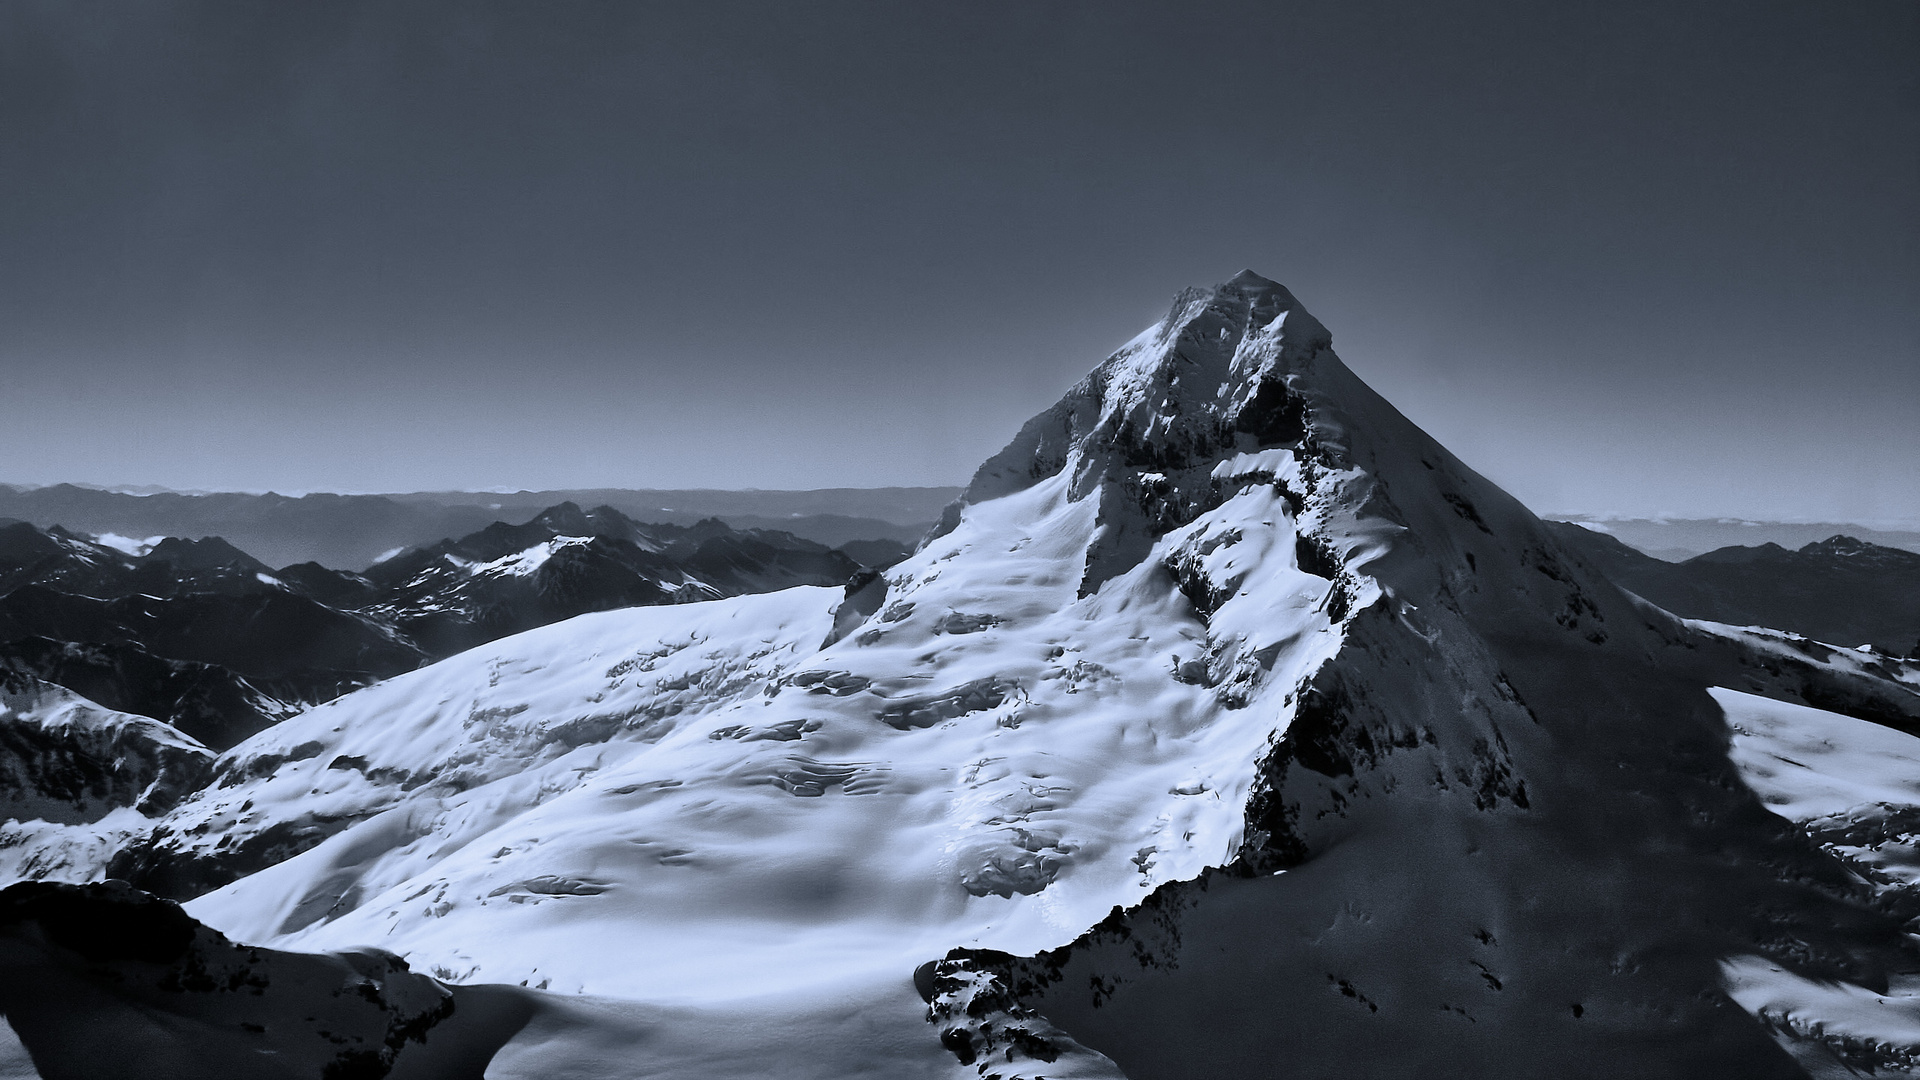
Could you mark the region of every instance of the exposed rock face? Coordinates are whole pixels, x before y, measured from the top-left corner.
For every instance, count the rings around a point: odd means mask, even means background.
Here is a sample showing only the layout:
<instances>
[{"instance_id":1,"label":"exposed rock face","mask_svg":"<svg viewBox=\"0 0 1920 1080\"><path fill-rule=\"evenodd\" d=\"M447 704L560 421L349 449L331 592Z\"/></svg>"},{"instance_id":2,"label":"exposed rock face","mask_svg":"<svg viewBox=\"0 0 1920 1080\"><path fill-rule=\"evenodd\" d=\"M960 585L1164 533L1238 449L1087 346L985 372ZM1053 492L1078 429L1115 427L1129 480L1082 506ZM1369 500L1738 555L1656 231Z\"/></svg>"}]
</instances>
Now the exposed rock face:
<instances>
[{"instance_id":1,"label":"exposed rock face","mask_svg":"<svg viewBox=\"0 0 1920 1080\"><path fill-rule=\"evenodd\" d=\"M38 635L19 638L0 646L0 665L67 688L107 708L159 720L211 747L226 747L299 711L299 706L268 695L233 670L219 664L165 658L131 642L105 643L56 640Z\"/></svg>"},{"instance_id":2,"label":"exposed rock face","mask_svg":"<svg viewBox=\"0 0 1920 1080\"><path fill-rule=\"evenodd\" d=\"M36 819L68 824L95 822L117 808L131 808L148 815L161 814L198 787L210 770L213 752L169 726L143 717L107 710L63 688L0 667L0 805L13 820Z\"/></svg>"},{"instance_id":3,"label":"exposed rock face","mask_svg":"<svg viewBox=\"0 0 1920 1080\"><path fill-rule=\"evenodd\" d=\"M1222 479L1214 469L1237 454L1302 443L1303 400L1288 387L1284 371L1330 348L1330 335L1285 289L1248 272L1216 289L1183 292L1167 322L1137 338L1075 386L1058 404L1028 422L1009 446L983 464L936 529L936 536L952 529L963 506L1002 497L1070 469L1069 499L1096 497L1103 529L1098 547L1088 555L1081 587L1083 596L1144 559L1157 538L1220 505L1237 490L1260 479L1257 471ZM1263 336L1264 348L1258 355L1239 353L1249 335Z\"/></svg>"},{"instance_id":4,"label":"exposed rock face","mask_svg":"<svg viewBox=\"0 0 1920 1080\"><path fill-rule=\"evenodd\" d=\"M44 531L22 521L0 526L0 595L30 582L66 593L105 598L137 593L167 596L190 592L245 591L253 584L255 576L271 569L216 536L195 540L167 537L135 554L79 537L56 525Z\"/></svg>"},{"instance_id":5,"label":"exposed rock face","mask_svg":"<svg viewBox=\"0 0 1920 1080\"><path fill-rule=\"evenodd\" d=\"M104 708L65 689L0 664L0 815L0 880L54 878L72 880L98 879L112 853L153 826L154 820L201 786L212 771L213 751L170 726L148 718Z\"/></svg>"},{"instance_id":6,"label":"exposed rock face","mask_svg":"<svg viewBox=\"0 0 1920 1080\"><path fill-rule=\"evenodd\" d=\"M417 647L376 622L318 599L217 537L195 541L167 538L125 550L80 538L56 527L44 531L18 523L0 531L0 663L70 688L110 706L169 723L212 747L224 748L312 703L417 666L422 657Z\"/></svg>"},{"instance_id":7,"label":"exposed rock face","mask_svg":"<svg viewBox=\"0 0 1920 1080\"><path fill-rule=\"evenodd\" d=\"M518 527L499 523L466 537L409 552L372 568L367 575L382 594L364 610L397 629L435 659L514 633L586 613L634 606L689 602L804 585L841 585L860 567L850 557L785 533L735 530L714 518L687 528L636 523L608 506L586 511L564 502Z\"/></svg>"}]
</instances>

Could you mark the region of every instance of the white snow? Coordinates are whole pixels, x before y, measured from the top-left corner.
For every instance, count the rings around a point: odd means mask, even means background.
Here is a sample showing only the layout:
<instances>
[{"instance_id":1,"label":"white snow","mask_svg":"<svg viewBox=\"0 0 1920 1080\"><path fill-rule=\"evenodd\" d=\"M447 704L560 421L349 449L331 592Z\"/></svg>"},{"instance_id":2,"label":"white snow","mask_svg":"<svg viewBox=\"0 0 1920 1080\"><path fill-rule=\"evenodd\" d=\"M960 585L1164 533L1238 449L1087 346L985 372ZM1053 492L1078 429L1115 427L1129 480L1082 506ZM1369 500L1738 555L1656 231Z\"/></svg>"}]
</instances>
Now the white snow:
<instances>
[{"instance_id":1,"label":"white snow","mask_svg":"<svg viewBox=\"0 0 1920 1080\"><path fill-rule=\"evenodd\" d=\"M1805 1051L1793 1042L1800 1040L1859 1048L1864 1044L1895 1058L1912 1058L1914 1047L1920 1047L1920 978L1893 979L1884 995L1847 982L1823 982L1800 976L1763 957L1749 955L1725 959L1720 964L1726 992L1740 1007L1783 1035L1789 1032L1795 1038L1779 1040L1791 1051ZM1801 1059L1817 1078L1889 1074L1876 1071L1864 1073L1818 1057ZM1897 1075L1911 1075L1911 1069L1897 1069Z\"/></svg>"},{"instance_id":2,"label":"white snow","mask_svg":"<svg viewBox=\"0 0 1920 1080\"><path fill-rule=\"evenodd\" d=\"M162 535L153 536L142 539L131 538L107 531L94 537L96 543L134 557L145 556L166 537Z\"/></svg>"},{"instance_id":3,"label":"white snow","mask_svg":"<svg viewBox=\"0 0 1920 1080\"><path fill-rule=\"evenodd\" d=\"M60 823L37 819L0 821L0 882L11 883L30 880L97 881L104 878L107 861L133 837L151 828L153 821L130 807L118 807L92 822Z\"/></svg>"},{"instance_id":4,"label":"white snow","mask_svg":"<svg viewBox=\"0 0 1920 1080\"><path fill-rule=\"evenodd\" d=\"M493 574L503 576L520 577L532 575L556 553L564 548L590 545L592 537L557 536L534 545L528 548L488 562L467 564L448 554L447 559L463 567L470 576Z\"/></svg>"},{"instance_id":5,"label":"white snow","mask_svg":"<svg viewBox=\"0 0 1920 1080\"><path fill-rule=\"evenodd\" d=\"M1291 451L1284 449L1271 449L1254 453L1241 453L1216 465L1211 475L1216 479L1225 480L1265 473L1285 479L1297 479L1297 463Z\"/></svg>"},{"instance_id":6,"label":"white snow","mask_svg":"<svg viewBox=\"0 0 1920 1080\"><path fill-rule=\"evenodd\" d=\"M819 994L834 986L892 984L957 944L1024 952L1058 945L1161 883L1228 860L1238 843L1253 762L1285 714L1278 699L1331 653L1337 640L1319 611L1328 583L1291 567L1292 523L1270 487L1254 488L1162 542L1171 549L1205 533L1239 533L1207 556L1225 576L1257 575L1212 620L1246 654L1280 646L1263 705L1227 710L1207 687L1174 676L1204 655L1208 631L1154 560L1076 600L1079 560L1096 527L1096 500L1068 503L1064 476L968 511L961 527L892 571L891 605L849 638L821 651L840 591L809 588L693 605L598 613L506 639L317 708L256 737L227 756L236 762L317 742L323 749L262 779L205 792L173 817L177 829L208 825L207 841L306 813L370 817L311 851L188 904L195 915L241 940L309 950L379 944L442 976L647 1000L725 1002L747 994ZM944 617L990 615L983 630L940 633Z\"/></svg>"},{"instance_id":7,"label":"white snow","mask_svg":"<svg viewBox=\"0 0 1920 1080\"><path fill-rule=\"evenodd\" d=\"M1724 711L1734 736L1730 755L1747 783L1775 813L1797 822L1838 814L1866 804L1920 805L1920 739L1878 724L1808 707L1718 687L1709 691Z\"/></svg>"},{"instance_id":8,"label":"white snow","mask_svg":"<svg viewBox=\"0 0 1920 1080\"><path fill-rule=\"evenodd\" d=\"M46 879L73 881L101 879L107 859L132 836L152 827L153 821L129 806L100 805L98 791L76 803L65 782L59 792L34 791L33 782L40 766L58 775L90 757L98 767L160 782L168 770L149 771L162 757L212 759L212 751L169 725L143 716L110 710L63 687L17 676L14 685L0 684L0 730L6 733L10 753L5 776L10 792L9 818L0 824L0 883ZM124 793L136 799L152 793L151 783L145 791Z\"/></svg>"},{"instance_id":9,"label":"white snow","mask_svg":"<svg viewBox=\"0 0 1920 1080\"><path fill-rule=\"evenodd\" d=\"M1756 626L1737 626L1701 620L1681 620L1688 626L1719 636L1734 638L1764 653L1797 663L1810 663L1855 675L1863 674L1900 683L1920 689L1920 660L1890 657L1872 651L1862 652L1852 647L1820 642L1797 633Z\"/></svg>"},{"instance_id":10,"label":"white snow","mask_svg":"<svg viewBox=\"0 0 1920 1080\"><path fill-rule=\"evenodd\" d=\"M1295 565L1299 529L1318 528L1345 560L1344 608L1375 603L1381 590L1358 573L1384 542L1349 522L1324 520L1277 484L1304 479L1288 450L1239 455L1217 474L1225 501L1159 538L1145 558L1081 597L1090 551L1106 551L1102 500L1134 497L1104 485L1073 486L1107 448L1075 447L1065 467L1022 491L965 506L957 527L887 573L886 605L829 646L842 590L809 588L702 603L601 612L500 640L299 714L222 755L220 778L168 815L163 841L192 854L235 851L270 829L337 828L319 845L188 903L189 912L239 941L304 951L378 946L447 981L520 984L607 1005L639 1025L569 1036L572 1053L604 1035L628 1075L641 1045L663 1069L670 1058L643 1017L672 1012L677 1033L771 1018L818 1043L907 1046L911 1076L960 1070L930 1034L910 981L915 967L962 945L1028 953L1068 943L1120 905L1233 858L1258 760L1293 715L1294 690L1341 646L1327 611L1335 584ZM1279 358L1283 316L1190 373L1172 344L1207 301L1193 296L1102 366L1102 414L1136 410L1148 421L1167 393L1212 402L1216 373L1245 395ZM678 1073L722 1076L747 1045L737 1033L694 1047ZM559 537L467 571L524 575L579 538ZM500 1064L559 1061L532 1028L502 1054ZM1167 568L1172 562L1218 606L1203 620ZM1090 1053L1046 1075L1116 1075ZM839 1054L794 1066L857 1074L854 1058ZM1316 467L1323 490L1338 491L1350 476Z\"/></svg>"},{"instance_id":11,"label":"white snow","mask_svg":"<svg viewBox=\"0 0 1920 1080\"><path fill-rule=\"evenodd\" d=\"M147 717L108 709L62 686L23 678L18 688L0 686L0 725L9 728L39 728L68 742L79 736L118 740L128 751L136 744L202 755L211 753L203 744L165 723Z\"/></svg>"},{"instance_id":12,"label":"white snow","mask_svg":"<svg viewBox=\"0 0 1920 1080\"><path fill-rule=\"evenodd\" d=\"M1863 720L1720 688L1709 690L1723 708L1734 737L1730 757L1748 785L1772 811L1811 830L1824 845L1890 882L1920 887L1920 738Z\"/></svg>"},{"instance_id":13,"label":"white snow","mask_svg":"<svg viewBox=\"0 0 1920 1080\"><path fill-rule=\"evenodd\" d=\"M1920 738L1860 719L1717 687L1708 690L1724 711L1733 736L1730 756L1746 783L1774 813L1829 835L1848 836L1847 825L1886 823L1920 806ZM1871 1045L1882 1052L1912 1059L1920 1045L1920 978L1896 979L1884 995L1851 983L1810 980L1760 956L1733 956L1721 962L1726 991L1745 1011L1802 1040ZM1827 839L1829 848L1879 873L1896 887L1920 884L1920 861L1911 834L1894 821L1891 829L1865 830L1864 844Z\"/></svg>"},{"instance_id":14,"label":"white snow","mask_svg":"<svg viewBox=\"0 0 1920 1080\"><path fill-rule=\"evenodd\" d=\"M222 755L219 779L168 816L163 840L190 858L313 827L339 830L313 848L188 903L190 913L241 941L302 951L378 946L449 982L518 984L540 991L541 1013L494 1060L489 1076L980 1076L941 1051L910 982L914 967L964 945L1028 954L1071 941L1114 909L1233 857L1257 761L1294 715L1294 691L1342 646L1327 608L1363 609L1386 596L1368 569L1393 568L1389 618L1433 642L1420 606L1445 607L1449 587L1560 605L1552 563L1486 558L1519 510L1425 441L1373 437L1412 429L1336 362L1281 373L1284 315L1218 354L1172 347L1177 330L1207 304L1189 296L1168 322L1142 333L1075 391L1071 432L1084 432L1091 403L1106 429L1180 437L1212 431L1272 376L1311 401L1312 464L1243 432L1212 458L1149 457L1162 472L1131 472L1084 444L1004 473L1015 493L963 506L957 526L887 573L885 603L851 631L835 622L842 590L809 588L711 602L595 613L504 639L304 712ZM1814 710L1715 689L1733 727L1734 759L1769 807L1798 822L1920 804L1920 741ZM1728 957L1725 984L1742 1006L1791 1031L1851 1030L1912 1045L1905 993L1808 982L1758 959ZM1899 663L1755 630L1695 626L1857 674ZM487 563L446 558L469 574L527 575L577 538L560 537ZM1341 862L1404 850L1338 844L1282 882L1359 881ZM1391 507L1384 479L1432 473L1460 489L1419 504L1417 481ZM1141 488L1206 492L1143 527ZM1471 689L1500 675L1452 672L1464 706L1521 710ZM1109 578L1118 549L1175 521L1141 561ZM1045 1076L1118 1075L1092 1054L1048 1066ZM1432 945L1393 934L1375 960ZM1341 585L1296 566L1299 552ZM1202 620L1176 576L1212 612Z\"/></svg>"}]
</instances>

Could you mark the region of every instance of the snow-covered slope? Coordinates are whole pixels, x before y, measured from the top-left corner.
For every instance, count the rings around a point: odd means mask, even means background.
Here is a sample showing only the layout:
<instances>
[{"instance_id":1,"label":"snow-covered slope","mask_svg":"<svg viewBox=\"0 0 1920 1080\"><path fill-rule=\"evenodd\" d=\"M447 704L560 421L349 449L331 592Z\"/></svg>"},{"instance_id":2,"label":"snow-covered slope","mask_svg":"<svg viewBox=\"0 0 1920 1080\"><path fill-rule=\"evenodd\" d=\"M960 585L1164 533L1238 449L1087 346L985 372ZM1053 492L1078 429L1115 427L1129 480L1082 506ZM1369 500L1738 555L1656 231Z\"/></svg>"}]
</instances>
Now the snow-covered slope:
<instances>
[{"instance_id":1,"label":"snow-covered slope","mask_svg":"<svg viewBox=\"0 0 1920 1080\"><path fill-rule=\"evenodd\" d=\"M102 707L66 689L0 665L0 809L7 819L0 827L0 879L96 877L112 851L152 826L151 818L169 810L204 779L214 756L207 748L164 723Z\"/></svg>"},{"instance_id":2,"label":"snow-covered slope","mask_svg":"<svg viewBox=\"0 0 1920 1080\"><path fill-rule=\"evenodd\" d=\"M204 880L293 833L325 842L192 902L190 911L241 940L312 949L379 941L450 977L658 1000L721 999L872 977L905 986L914 967L959 943L1028 950L1062 944L1114 907L1233 855L1255 760L1287 708L1281 700L1338 645L1326 611L1332 584L1293 566L1293 514L1271 484L1260 483L1169 539L1223 585L1213 636L1163 567L1143 564L1094 595L1078 597L1082 555L1098 530L1094 502L1072 502L1059 479L985 505L890 576L886 606L826 649L841 591L809 588L705 604L595 614L504 640L310 711L222 757L214 784L168 820L168 832L141 853L149 884ZM1290 470L1283 453L1236 467Z\"/></svg>"},{"instance_id":3,"label":"snow-covered slope","mask_svg":"<svg viewBox=\"0 0 1920 1080\"><path fill-rule=\"evenodd\" d=\"M1614 588L1527 512L1394 412L1334 357L1327 332L1280 286L1252 274L1180 296L1168 318L1121 349L987 463L918 554L865 584L588 615L501 640L308 711L222 754L214 781L113 861L114 874L184 899L191 913L234 939L299 951L378 946L447 982L524 984L547 1012L500 1052L491 1075L940 1075L1180 1077L1198 1075L1796 1075L1795 1058L1728 996L1730 958L1758 956L1803 978L1873 988L1908 959L1897 922L1820 846L1763 809L1728 757L1729 730L1709 685L1920 723L1920 694L1868 664L1676 619ZM772 1062L748 1050L750 1017L792 1034Z\"/></svg>"},{"instance_id":4,"label":"snow-covered slope","mask_svg":"<svg viewBox=\"0 0 1920 1080\"><path fill-rule=\"evenodd\" d=\"M1920 738L1859 719L1717 687L1710 692L1724 710L1734 736L1731 756L1742 776L1771 811L1793 822L1872 887L1882 905L1909 917L1920 913ZM1892 974L1884 984L1812 979L1764 956L1744 955L1724 960L1728 992L1743 1008L1776 1031L1816 1075L1904 1074L1920 1064L1920 971L1909 969Z\"/></svg>"}]
</instances>

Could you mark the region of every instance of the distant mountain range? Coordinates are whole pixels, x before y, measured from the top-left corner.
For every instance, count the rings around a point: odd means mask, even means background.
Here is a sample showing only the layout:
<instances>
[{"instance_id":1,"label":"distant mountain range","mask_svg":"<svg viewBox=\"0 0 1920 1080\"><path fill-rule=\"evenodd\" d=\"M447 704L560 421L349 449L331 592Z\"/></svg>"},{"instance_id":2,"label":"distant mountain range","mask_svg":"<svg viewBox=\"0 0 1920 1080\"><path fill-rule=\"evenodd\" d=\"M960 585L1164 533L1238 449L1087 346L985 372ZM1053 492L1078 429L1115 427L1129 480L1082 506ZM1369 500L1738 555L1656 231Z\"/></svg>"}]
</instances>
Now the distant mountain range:
<instances>
[{"instance_id":1,"label":"distant mountain range","mask_svg":"<svg viewBox=\"0 0 1920 1080\"><path fill-rule=\"evenodd\" d=\"M609 507L640 521L689 526L714 517L737 529L776 529L835 549L854 541L889 540L912 544L922 537L959 488L822 489L811 491L631 490L615 489L515 493L433 492L385 495L211 493L189 494L162 491L139 494L66 484L39 487L0 486L0 518L24 521L44 529L59 526L76 533L139 539L220 537L271 565L316 562L329 568L359 570L394 552L474 532L497 520L522 520L559 503Z\"/></svg>"},{"instance_id":2,"label":"distant mountain range","mask_svg":"<svg viewBox=\"0 0 1920 1080\"><path fill-rule=\"evenodd\" d=\"M0 518L26 521L44 528L59 525L79 533L135 538L220 536L274 566L313 561L332 568L361 570L391 552L473 532L494 521L525 519L561 502L611 507L638 521L685 525L716 517L736 529L774 529L837 548L856 541L883 539L916 544L962 489L955 487L836 488L808 490L626 489L611 488L500 492L443 491L352 495L177 492L151 486L113 488L66 484L37 487L0 484ZM1871 528L1857 523L1760 521L1733 519L1625 519L1567 514L1560 518L1603 532L1644 553L1675 563L1722 547L1775 544L1794 549L1840 533L1878 545L1920 553L1920 531Z\"/></svg>"},{"instance_id":3,"label":"distant mountain range","mask_svg":"<svg viewBox=\"0 0 1920 1080\"><path fill-rule=\"evenodd\" d=\"M1705 519L1658 518L1654 519L1606 518L1569 514L1557 517L1609 535L1642 552L1670 562L1677 562L1726 547L1756 547L1767 543L1795 549L1837 535L1846 535L1878 545L1920 553L1920 531L1872 528L1857 523L1760 521L1728 518Z\"/></svg>"},{"instance_id":4,"label":"distant mountain range","mask_svg":"<svg viewBox=\"0 0 1920 1080\"><path fill-rule=\"evenodd\" d=\"M1611 536L1569 523L1548 522L1563 542L1586 555L1611 581L1678 615L1741 626L1760 626L1791 631L1836 646L1869 645L1892 656L1920 656L1920 553L1874 544L1850 536L1835 535L1792 551L1770 542L1756 547L1728 546L1676 563L1651 557Z\"/></svg>"},{"instance_id":5,"label":"distant mountain range","mask_svg":"<svg viewBox=\"0 0 1920 1080\"><path fill-rule=\"evenodd\" d=\"M897 540L865 540L840 551L781 530L736 530L716 518L689 525L639 524L609 506L584 511L570 501L546 509L522 525L497 522L461 537L407 550L359 574L307 561L274 569L219 537L106 543L68 531L18 522L0 528L0 667L65 687L111 709L161 720L219 750L310 705L496 638L592 611L716 598L804 585L841 585L864 566L890 566L910 550Z\"/></svg>"}]
</instances>

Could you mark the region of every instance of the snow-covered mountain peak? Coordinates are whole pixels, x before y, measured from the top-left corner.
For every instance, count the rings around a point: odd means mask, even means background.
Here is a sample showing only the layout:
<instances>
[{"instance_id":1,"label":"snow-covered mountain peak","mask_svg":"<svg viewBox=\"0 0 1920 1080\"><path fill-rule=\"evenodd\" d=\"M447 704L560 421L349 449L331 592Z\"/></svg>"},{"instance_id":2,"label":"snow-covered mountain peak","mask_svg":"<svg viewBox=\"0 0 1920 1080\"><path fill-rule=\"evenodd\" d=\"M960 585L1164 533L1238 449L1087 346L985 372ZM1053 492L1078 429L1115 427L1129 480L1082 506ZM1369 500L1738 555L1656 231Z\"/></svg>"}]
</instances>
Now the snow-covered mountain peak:
<instances>
[{"instance_id":1,"label":"snow-covered mountain peak","mask_svg":"<svg viewBox=\"0 0 1920 1080\"><path fill-rule=\"evenodd\" d=\"M1920 699L1861 659L1682 622L1611 585L1514 500L1459 462L1363 384L1332 352L1330 335L1284 287L1250 272L1178 298L1168 316L1109 357L988 461L917 553L875 577L706 603L600 611L490 642L293 717L220 755L209 784L113 861L111 873L186 899L192 915L247 942L325 951L379 944L442 979L604 995L697 1017L801 1016L822 1075L858 1075L874 1033L953 1056L870 1073L1114 1076L1110 1066L1035 1020L1031 1008L1114 1053L1135 1077L1251 1074L1283 1059L1304 1075L1350 1075L1357 1047L1385 1076L1448 1060L1464 1075L1569 1075L1615 1057L1619 1075L1688 1075L1691 1052L1759 1077L1783 1059L1764 1031L1718 997L1723 957L1772 956L1812 979L1879 986L1890 961L1868 947L1892 925L1847 915L1840 874L1772 821L1737 779L1712 685L1913 721ZM567 584L601 522L567 505L536 527L496 526L459 551L479 582ZM702 572L721 572L751 540L712 520L675 535ZM688 1075L733 1075L702 1059Z\"/></svg>"},{"instance_id":2,"label":"snow-covered mountain peak","mask_svg":"<svg viewBox=\"0 0 1920 1080\"><path fill-rule=\"evenodd\" d=\"M373 939L463 980L523 981L646 998L764 993L769 969L796 988L888 973L898 979L957 943L1026 951L1061 944L1114 908L1236 856L1257 761L1293 713L1294 691L1341 647L1340 620L1378 595L1365 580L1342 573L1297 523L1324 518L1328 469L1300 458L1299 431L1231 431L1231 420L1263 406L1279 360L1305 362L1324 333L1296 340L1297 304L1274 284L1246 278L1181 302L1157 345L1119 354L1089 379L1101 388L1080 402L1115 433L1180 394L1207 448L1180 462L1180 483L1207 493L1166 518L1122 518L1124 486L1156 483L1089 427L1076 442L1101 495L1087 499L1062 470L958 508L946 531L863 590L803 589L721 603L612 611L503 639L310 711L223 754L215 782L115 864L113 872L188 897L195 913L244 938L328 949ZM598 955L550 944L589 925L604 927ZM537 552L551 566L573 540L550 537ZM518 549L496 568L505 575L535 558ZM1184 429L1159 423L1151 437L1186 438ZM732 539L717 521L688 531Z\"/></svg>"},{"instance_id":3,"label":"snow-covered mountain peak","mask_svg":"<svg viewBox=\"0 0 1920 1080\"><path fill-rule=\"evenodd\" d=\"M1299 441L1298 405L1287 392L1287 381L1330 345L1330 336L1285 288L1250 271L1214 288L1183 291L1164 320L1134 338L1086 376L1052 408L1031 420L1007 447L980 467L961 501L971 503L996 497L1067 469L1074 477L1072 497L1083 498L1116 469L1179 470L1194 467L1224 452Z\"/></svg>"}]
</instances>

